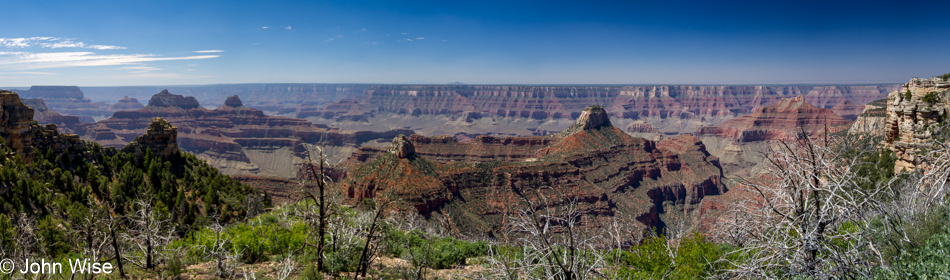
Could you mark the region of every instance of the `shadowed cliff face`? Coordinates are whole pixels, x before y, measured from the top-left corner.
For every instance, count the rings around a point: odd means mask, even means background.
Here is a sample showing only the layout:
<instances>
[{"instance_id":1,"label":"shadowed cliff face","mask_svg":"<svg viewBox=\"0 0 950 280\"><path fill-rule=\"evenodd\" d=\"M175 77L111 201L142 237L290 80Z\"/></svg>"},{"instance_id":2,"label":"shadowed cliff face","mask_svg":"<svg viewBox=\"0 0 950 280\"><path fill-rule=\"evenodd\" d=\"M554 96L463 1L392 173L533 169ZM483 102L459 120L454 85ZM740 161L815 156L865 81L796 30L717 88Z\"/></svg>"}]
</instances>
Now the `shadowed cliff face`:
<instances>
[{"instance_id":1,"label":"shadowed cliff face","mask_svg":"<svg viewBox=\"0 0 950 280\"><path fill-rule=\"evenodd\" d=\"M34 110L24 104L16 93L8 91L0 91L0 135L11 148L23 157L28 157L32 155L33 147L33 136L30 132L33 120Z\"/></svg>"},{"instance_id":2,"label":"shadowed cliff face","mask_svg":"<svg viewBox=\"0 0 950 280\"><path fill-rule=\"evenodd\" d=\"M721 172L717 159L709 154L700 140L687 134L657 142L629 136L611 125L607 112L601 106L591 106L584 110L570 130L544 137L479 137L470 142L460 143L451 138L418 136L397 137L390 148L362 148L343 165L351 167L343 186L351 202L373 197L395 195L401 208L413 210L427 216L437 213L450 216L459 231L471 233L484 233L505 230L507 215L517 213L526 201L543 196L549 200L533 202L558 204L575 199L592 223L584 226L596 229L595 221L606 221L615 217L631 223L641 229L662 228L669 222L680 222L704 197L725 192L720 180Z\"/></svg>"},{"instance_id":3,"label":"shadowed cliff face","mask_svg":"<svg viewBox=\"0 0 950 280\"><path fill-rule=\"evenodd\" d=\"M33 124L34 110L23 103L17 93L0 90L0 135L8 146L27 163L32 161L35 150L44 151L50 150L56 154L62 154L67 162L81 161L82 158L88 155L89 148L87 144L80 140L79 135L68 133L58 133L56 124L43 125ZM74 151L85 151L80 153Z\"/></svg>"}]
</instances>

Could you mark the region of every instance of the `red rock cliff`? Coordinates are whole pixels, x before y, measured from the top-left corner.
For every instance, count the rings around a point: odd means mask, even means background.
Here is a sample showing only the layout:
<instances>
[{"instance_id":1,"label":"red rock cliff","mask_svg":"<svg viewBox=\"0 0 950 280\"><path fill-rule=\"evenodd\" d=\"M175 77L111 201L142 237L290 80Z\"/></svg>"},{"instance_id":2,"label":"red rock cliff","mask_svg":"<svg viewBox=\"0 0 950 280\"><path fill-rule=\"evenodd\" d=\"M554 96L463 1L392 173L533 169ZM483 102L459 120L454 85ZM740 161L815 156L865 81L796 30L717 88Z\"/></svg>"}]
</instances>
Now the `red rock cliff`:
<instances>
[{"instance_id":1,"label":"red rock cliff","mask_svg":"<svg viewBox=\"0 0 950 280\"><path fill-rule=\"evenodd\" d=\"M622 218L637 224L642 229L653 227L661 229L669 222L678 221L706 196L725 192L720 180L722 172L717 159L709 154L699 139L686 135L657 142L631 137L611 125L607 112L601 106L591 106L584 110L575 125L561 133L544 137L483 138L469 143L459 143L448 137L398 137L390 149L364 149L350 158L349 163L353 166L343 186L351 202L390 193L399 197L401 206L428 215L440 213L450 216L462 232L485 233L504 229L506 216L518 211L525 193L538 193L550 198L550 203L571 199L578 201L590 219ZM433 147L447 154L432 153Z\"/></svg>"}]
</instances>

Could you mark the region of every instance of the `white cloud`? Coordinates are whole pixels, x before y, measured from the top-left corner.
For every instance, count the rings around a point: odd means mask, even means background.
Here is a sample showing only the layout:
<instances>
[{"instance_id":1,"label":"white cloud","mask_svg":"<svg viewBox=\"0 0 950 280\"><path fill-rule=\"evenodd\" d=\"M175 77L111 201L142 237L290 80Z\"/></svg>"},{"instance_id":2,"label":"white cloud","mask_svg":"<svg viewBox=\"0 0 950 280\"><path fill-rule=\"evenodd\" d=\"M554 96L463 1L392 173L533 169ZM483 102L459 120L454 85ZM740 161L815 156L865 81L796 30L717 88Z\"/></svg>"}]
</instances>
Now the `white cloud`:
<instances>
[{"instance_id":1,"label":"white cloud","mask_svg":"<svg viewBox=\"0 0 950 280\"><path fill-rule=\"evenodd\" d=\"M281 27L287 30L292 30L292 26L288 25L287 26L283 26Z\"/></svg>"},{"instance_id":2,"label":"white cloud","mask_svg":"<svg viewBox=\"0 0 950 280\"><path fill-rule=\"evenodd\" d=\"M198 65L199 64L188 64L185 66L190 67L194 67Z\"/></svg>"},{"instance_id":3,"label":"white cloud","mask_svg":"<svg viewBox=\"0 0 950 280\"><path fill-rule=\"evenodd\" d=\"M104 45L92 45L87 47L89 48L101 50L111 50L124 49L128 49L125 47L118 46Z\"/></svg>"},{"instance_id":4,"label":"white cloud","mask_svg":"<svg viewBox=\"0 0 950 280\"><path fill-rule=\"evenodd\" d=\"M218 53L225 52L222 50L200 50L196 51L193 52L197 53Z\"/></svg>"},{"instance_id":5,"label":"white cloud","mask_svg":"<svg viewBox=\"0 0 950 280\"><path fill-rule=\"evenodd\" d=\"M417 37L416 40L423 40L426 38L422 37Z\"/></svg>"},{"instance_id":6,"label":"white cloud","mask_svg":"<svg viewBox=\"0 0 950 280\"><path fill-rule=\"evenodd\" d=\"M75 41L73 39L52 37L31 37L29 38L0 38L0 46L11 48L24 48L36 46L42 48L50 48L54 49L61 48L86 48L102 50L107 50L126 49L126 47L107 45L87 45L83 42Z\"/></svg>"},{"instance_id":7,"label":"white cloud","mask_svg":"<svg viewBox=\"0 0 950 280\"><path fill-rule=\"evenodd\" d=\"M407 35L409 33L400 33L403 35Z\"/></svg>"},{"instance_id":8,"label":"white cloud","mask_svg":"<svg viewBox=\"0 0 950 280\"><path fill-rule=\"evenodd\" d=\"M261 27L261 29L268 29L272 27L269 26L265 26Z\"/></svg>"},{"instance_id":9,"label":"white cloud","mask_svg":"<svg viewBox=\"0 0 950 280\"><path fill-rule=\"evenodd\" d=\"M122 67L121 69L130 70L134 70L129 72L131 73L147 73L147 72L163 70L162 68L153 67L147 66L130 66L126 67Z\"/></svg>"},{"instance_id":10,"label":"white cloud","mask_svg":"<svg viewBox=\"0 0 950 280\"><path fill-rule=\"evenodd\" d=\"M32 45L36 44L36 42L53 39L52 37L31 37L29 38L0 38L0 46L15 48L22 48L29 47Z\"/></svg>"},{"instance_id":11,"label":"white cloud","mask_svg":"<svg viewBox=\"0 0 950 280\"><path fill-rule=\"evenodd\" d=\"M208 59L220 57L220 55L202 55L178 57L165 57L153 54L127 54L101 55L90 52L67 52L45 53L19 52L0 52L0 67L21 70L45 69L71 67L125 65L154 61L194 60L199 59Z\"/></svg>"},{"instance_id":12,"label":"white cloud","mask_svg":"<svg viewBox=\"0 0 950 280\"><path fill-rule=\"evenodd\" d=\"M55 75L54 73L46 72L36 72L26 71L23 71L19 72L0 72L0 74L16 74L35 75Z\"/></svg>"}]
</instances>

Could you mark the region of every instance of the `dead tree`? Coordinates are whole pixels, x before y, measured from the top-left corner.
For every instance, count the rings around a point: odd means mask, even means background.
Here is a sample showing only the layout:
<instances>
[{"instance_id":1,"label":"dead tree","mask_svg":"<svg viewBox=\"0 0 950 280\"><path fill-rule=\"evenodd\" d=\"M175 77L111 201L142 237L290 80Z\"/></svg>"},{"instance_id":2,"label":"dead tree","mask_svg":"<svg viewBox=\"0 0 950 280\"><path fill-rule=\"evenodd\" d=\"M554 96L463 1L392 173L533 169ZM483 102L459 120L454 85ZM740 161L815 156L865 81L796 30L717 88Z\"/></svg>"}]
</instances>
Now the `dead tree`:
<instances>
[{"instance_id":1,"label":"dead tree","mask_svg":"<svg viewBox=\"0 0 950 280\"><path fill-rule=\"evenodd\" d=\"M305 186L304 193L305 199L312 199L317 207L316 218L309 215L313 211L308 211L304 218L317 228L316 237L318 243L314 245L317 249L317 266L319 271L325 271L326 267L324 264L324 252L326 240L327 225L329 214L329 210L327 201L329 184L332 180L327 174L329 163L322 146L306 147L307 157L307 166L305 167L309 173L304 177L311 177L311 175L317 189L307 188L307 184L301 183L301 186ZM304 144L305 147L310 145ZM310 204L307 204L309 209Z\"/></svg>"},{"instance_id":2,"label":"dead tree","mask_svg":"<svg viewBox=\"0 0 950 280\"><path fill-rule=\"evenodd\" d=\"M373 218L370 222L369 227L367 231L365 243L361 255L356 272L362 277L366 277L366 273L372 262L372 260L378 249L378 243L372 242L381 238L378 232L379 226L383 219L384 213L390 206L391 201L387 199L384 201L376 201L374 204L375 208L372 214ZM354 275L354 279L356 279L356 275Z\"/></svg>"},{"instance_id":3,"label":"dead tree","mask_svg":"<svg viewBox=\"0 0 950 280\"><path fill-rule=\"evenodd\" d=\"M129 228L123 236L124 239L137 247L144 258L144 261L136 258L127 258L127 260L147 269L153 269L162 259L160 252L173 238L174 227L167 218L161 216L154 209L152 199L148 198L135 201L134 206L137 210L128 217L129 224Z\"/></svg>"},{"instance_id":4,"label":"dead tree","mask_svg":"<svg viewBox=\"0 0 950 280\"><path fill-rule=\"evenodd\" d=\"M556 202L549 200L541 191L557 192L549 187L544 187L531 194L529 190L523 194L521 209L509 217L509 229L504 238L510 240L509 244L519 246L521 258L515 257L520 254L507 254L496 250L497 245L492 247L492 257L488 262L494 266L495 276L510 279L520 278L537 279L563 279L567 280L605 277L599 270L606 267L602 249L610 246L610 238L603 236L603 231L592 231L584 227L591 225L576 198L558 193Z\"/></svg>"},{"instance_id":5,"label":"dead tree","mask_svg":"<svg viewBox=\"0 0 950 280\"><path fill-rule=\"evenodd\" d=\"M742 240L741 247L730 254L743 256L743 261L732 263L735 268L728 271L731 276L742 278L784 278L798 276L817 279L834 278L870 277L880 258L872 238L871 219L882 201L884 186L868 189L861 187L855 173L860 157L845 157L831 149L836 145L846 145L830 137L814 138L804 133L798 144L781 141L767 155L769 173L763 177L740 181L753 196L746 201L739 203L733 213L726 214L735 218L723 231L735 235L732 240Z\"/></svg>"}]
</instances>

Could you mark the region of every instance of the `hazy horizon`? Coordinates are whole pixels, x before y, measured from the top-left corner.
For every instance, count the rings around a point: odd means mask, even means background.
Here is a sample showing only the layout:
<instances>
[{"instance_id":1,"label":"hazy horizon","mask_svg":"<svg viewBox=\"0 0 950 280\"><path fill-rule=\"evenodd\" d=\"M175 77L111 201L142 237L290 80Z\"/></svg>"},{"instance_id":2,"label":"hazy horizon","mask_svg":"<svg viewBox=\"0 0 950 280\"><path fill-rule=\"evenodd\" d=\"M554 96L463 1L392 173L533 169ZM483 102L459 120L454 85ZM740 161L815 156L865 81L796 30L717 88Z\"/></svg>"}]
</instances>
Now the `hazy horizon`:
<instances>
[{"instance_id":1,"label":"hazy horizon","mask_svg":"<svg viewBox=\"0 0 950 280\"><path fill-rule=\"evenodd\" d=\"M943 15L950 3L938 1L892 3L887 1L799 1L794 3L685 1L676 3L632 2L575 3L570 1L457 3L433 1L396 2L374 1L360 3L275 1L129 2L103 1L58 1L39 3L28 1L6 3L4 29L0 34L0 86L23 88L34 85L121 86L185 86L275 83L447 84L454 82L476 85L809 85L905 83L911 77L927 78L950 71L950 24Z\"/></svg>"}]
</instances>

